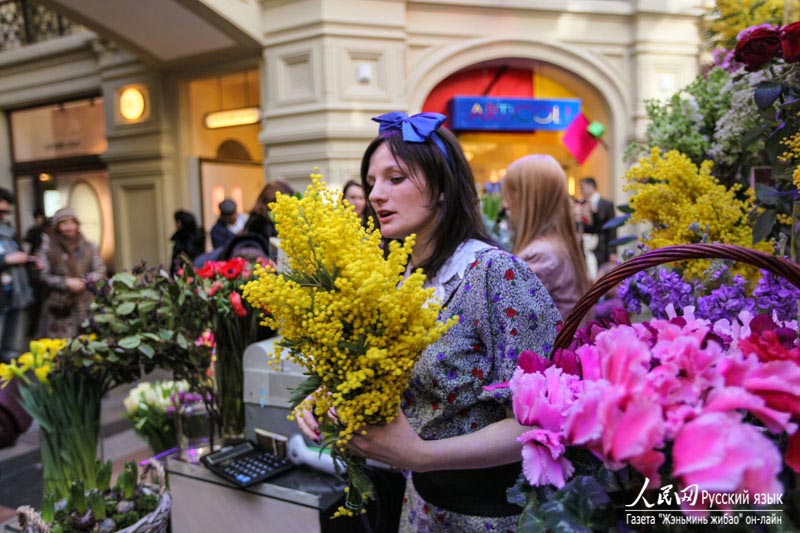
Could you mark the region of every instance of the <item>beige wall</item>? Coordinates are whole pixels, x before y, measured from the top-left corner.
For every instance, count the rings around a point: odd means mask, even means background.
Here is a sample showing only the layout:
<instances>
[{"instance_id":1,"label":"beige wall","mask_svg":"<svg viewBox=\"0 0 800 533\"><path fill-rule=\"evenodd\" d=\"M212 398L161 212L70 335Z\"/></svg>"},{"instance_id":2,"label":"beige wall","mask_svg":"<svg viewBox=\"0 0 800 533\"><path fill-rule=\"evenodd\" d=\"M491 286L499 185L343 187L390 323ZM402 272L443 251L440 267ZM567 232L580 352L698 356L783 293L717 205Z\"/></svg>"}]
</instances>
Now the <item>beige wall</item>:
<instances>
[{"instance_id":1,"label":"beige wall","mask_svg":"<svg viewBox=\"0 0 800 533\"><path fill-rule=\"evenodd\" d=\"M286 179L301 189L315 166L334 184L356 177L362 151L377 130L370 117L392 110L417 112L432 89L447 76L477 63L499 59L519 58L553 66L554 77L564 70L585 89L590 105L607 113L606 160L592 163L608 176L608 192L619 202L624 199L619 178L624 171L622 154L627 143L644 130L643 98L664 97L696 76L701 49L696 0L577 0L504 0L501 7L493 0L183 0L181 5L201 11L213 10L227 18L226 32L234 28L263 45L260 58L250 57L247 69L260 62L260 103L264 116L253 148L263 145L265 179ZM5 110L101 91L106 101L109 148L104 157L108 164L114 208L117 268L128 268L140 259L164 263L169 257L173 210L177 208L201 209L192 138L197 126L192 121L185 81L235 70L231 64L171 65L165 70L154 69L128 53L100 42L92 32L86 32L0 54L0 109ZM145 85L150 93L151 114L142 123L121 124L113 109L118 89L131 82ZM0 170L0 185L10 182L8 143L0 143L0 160L7 161Z\"/></svg>"},{"instance_id":2,"label":"beige wall","mask_svg":"<svg viewBox=\"0 0 800 533\"><path fill-rule=\"evenodd\" d=\"M268 175L305 183L308 173L315 164L336 184L356 175L361 152L376 130L369 117L391 110L418 112L429 93L442 79L471 65L492 60L518 58L554 66L548 72L557 78L567 71L570 85L580 87L587 106L603 111L609 126L604 137L608 150L605 155L593 154L589 162L605 186L605 193L621 202L624 197L619 178L624 171L623 152L628 143L643 130L643 98L663 97L687 83L697 74L700 49L699 13L693 0L572 2L566 5L562 1L509 0L500 7L494 1L346 1L304 0L291 3L277 0L263 2L266 76L266 121L260 137L265 146ZM359 68L366 68L372 75L369 81L359 80Z\"/></svg>"}]
</instances>

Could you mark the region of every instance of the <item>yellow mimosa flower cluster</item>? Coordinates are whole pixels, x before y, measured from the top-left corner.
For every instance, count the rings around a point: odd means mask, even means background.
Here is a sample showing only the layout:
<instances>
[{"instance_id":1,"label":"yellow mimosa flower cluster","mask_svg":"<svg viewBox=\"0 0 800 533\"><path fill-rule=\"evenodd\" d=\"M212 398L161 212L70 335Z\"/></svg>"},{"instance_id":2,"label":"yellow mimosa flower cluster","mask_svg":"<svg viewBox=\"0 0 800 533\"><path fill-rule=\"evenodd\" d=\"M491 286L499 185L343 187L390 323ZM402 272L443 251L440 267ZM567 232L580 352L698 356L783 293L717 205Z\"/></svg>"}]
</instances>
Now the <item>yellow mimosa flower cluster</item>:
<instances>
[{"instance_id":1,"label":"yellow mimosa flower cluster","mask_svg":"<svg viewBox=\"0 0 800 533\"><path fill-rule=\"evenodd\" d=\"M709 34L711 43L727 48L735 48L737 35L743 30L752 26L764 23L780 24L782 20L784 0L716 0L713 7L707 10L706 23L707 33Z\"/></svg>"},{"instance_id":2,"label":"yellow mimosa flower cluster","mask_svg":"<svg viewBox=\"0 0 800 533\"><path fill-rule=\"evenodd\" d=\"M800 132L795 133L781 142L788 148L779 157L780 161L784 163L789 164L795 161L800 161ZM796 188L800 191L800 165L796 165L792 174L793 182Z\"/></svg>"},{"instance_id":3,"label":"yellow mimosa flower cluster","mask_svg":"<svg viewBox=\"0 0 800 533\"><path fill-rule=\"evenodd\" d=\"M701 237L696 228L706 235L709 242L730 244L767 251L771 251L771 243L765 242L752 245L752 229L748 221L748 215L754 204L753 191L746 191L744 201L736 196L741 186L726 187L718 182L711 173L712 161L704 161L699 168L685 155L674 150L662 155L659 148L653 147L649 158L641 158L638 164L628 170L624 176L628 183L624 186L624 190L632 192L630 203L633 213L631 221L635 223L648 223L653 227L643 239L653 250L671 245L699 242ZM700 278L709 265L707 261L692 261L683 264L687 277ZM750 279L755 279L758 271L745 265L736 264L734 270Z\"/></svg>"},{"instance_id":4,"label":"yellow mimosa flower cluster","mask_svg":"<svg viewBox=\"0 0 800 533\"><path fill-rule=\"evenodd\" d=\"M278 194L277 202L271 205L282 248L288 259L288 272L277 275L271 268L256 268L257 279L245 285L244 295L252 305L265 311L264 325L276 329L283 338L280 344L288 354L278 348L272 360L276 366L284 356L304 366L319 386L314 394L315 413L322 417L333 407L337 417L337 445L341 447L366 426L385 423L394 419L398 411L401 393L406 389L410 373L422 350L441 336L456 320L441 323L437 320L440 304L432 299L432 289L423 289L424 273L418 271L403 279L414 241L412 235L403 243L391 242L386 258L381 247L381 234L371 223L364 229L352 207L342 201L341 193L328 188L319 174L311 174L312 182L301 199Z\"/></svg>"},{"instance_id":5,"label":"yellow mimosa flower cluster","mask_svg":"<svg viewBox=\"0 0 800 533\"><path fill-rule=\"evenodd\" d=\"M48 383L48 375L52 369L54 360L59 351L67 344L66 339L55 339L43 338L30 341L30 350L9 363L0 363L0 384L5 388L13 378L21 378L27 385L31 382L26 373L31 369L39 382Z\"/></svg>"}]
</instances>

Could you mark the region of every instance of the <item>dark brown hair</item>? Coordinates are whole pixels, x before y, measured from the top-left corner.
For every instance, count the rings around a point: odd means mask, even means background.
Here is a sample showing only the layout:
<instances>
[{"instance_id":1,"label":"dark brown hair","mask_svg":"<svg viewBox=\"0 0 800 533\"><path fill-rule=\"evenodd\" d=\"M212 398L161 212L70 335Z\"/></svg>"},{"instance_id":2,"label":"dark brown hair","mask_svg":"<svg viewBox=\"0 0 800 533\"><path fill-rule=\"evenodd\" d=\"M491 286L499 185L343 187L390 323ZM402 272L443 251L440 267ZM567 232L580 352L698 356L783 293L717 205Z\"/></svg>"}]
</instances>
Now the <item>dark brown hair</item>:
<instances>
[{"instance_id":1,"label":"dark brown hair","mask_svg":"<svg viewBox=\"0 0 800 533\"><path fill-rule=\"evenodd\" d=\"M276 180L267 183L259 194L251 211L251 214L255 213L261 216L266 217L270 211L269 204L276 201L276 195L279 191L282 194L293 195L295 190L286 182L280 180Z\"/></svg>"},{"instance_id":2,"label":"dark brown hair","mask_svg":"<svg viewBox=\"0 0 800 533\"><path fill-rule=\"evenodd\" d=\"M435 275L462 242L473 239L495 244L486 231L481 215L479 199L473 175L459 142L448 129L441 127L436 131L447 150L447 155L430 139L420 143L404 141L399 130L386 132L373 139L363 155L361 165L361 181L367 200L371 191L367 178L371 157L380 145L386 143L390 151L398 162L402 161L418 179L424 178L428 184L430 205L436 205L442 197L435 223L433 253L423 265L417 265L429 276ZM372 216L378 227L377 218L371 204L367 202L364 215Z\"/></svg>"}]
</instances>

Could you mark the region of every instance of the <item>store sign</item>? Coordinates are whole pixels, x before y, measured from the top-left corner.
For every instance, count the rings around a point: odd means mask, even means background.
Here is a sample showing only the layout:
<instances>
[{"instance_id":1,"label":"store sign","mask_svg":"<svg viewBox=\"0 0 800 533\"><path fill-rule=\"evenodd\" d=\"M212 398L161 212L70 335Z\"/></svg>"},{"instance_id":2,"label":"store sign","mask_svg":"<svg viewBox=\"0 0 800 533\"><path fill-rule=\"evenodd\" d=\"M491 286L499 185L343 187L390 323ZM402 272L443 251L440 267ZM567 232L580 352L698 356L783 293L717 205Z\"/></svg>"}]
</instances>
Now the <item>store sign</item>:
<instances>
[{"instance_id":1,"label":"store sign","mask_svg":"<svg viewBox=\"0 0 800 533\"><path fill-rule=\"evenodd\" d=\"M236 109L213 112L206 114L204 118L204 126L209 129L214 129L253 124L257 123L261 118L261 112L259 107L246 107Z\"/></svg>"},{"instance_id":2,"label":"store sign","mask_svg":"<svg viewBox=\"0 0 800 533\"><path fill-rule=\"evenodd\" d=\"M581 106L581 99L544 99L522 98L505 98L474 96L455 96L450 103L450 125L453 130L506 131L565 130L580 112Z\"/></svg>"},{"instance_id":3,"label":"store sign","mask_svg":"<svg viewBox=\"0 0 800 533\"><path fill-rule=\"evenodd\" d=\"M87 155L96 155L105 152L107 148L107 141L105 135L104 108L102 98L94 98L10 112L15 163Z\"/></svg>"}]
</instances>

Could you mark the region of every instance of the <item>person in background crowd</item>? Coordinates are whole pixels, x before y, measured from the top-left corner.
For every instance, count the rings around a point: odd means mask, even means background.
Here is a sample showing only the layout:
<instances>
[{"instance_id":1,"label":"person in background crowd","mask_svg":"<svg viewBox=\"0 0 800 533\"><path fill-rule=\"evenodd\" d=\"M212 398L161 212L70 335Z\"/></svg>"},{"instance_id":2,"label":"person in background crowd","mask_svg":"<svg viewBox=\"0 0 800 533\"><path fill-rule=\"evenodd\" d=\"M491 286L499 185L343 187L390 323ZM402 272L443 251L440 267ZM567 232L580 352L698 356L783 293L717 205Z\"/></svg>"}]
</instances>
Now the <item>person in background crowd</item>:
<instances>
[{"instance_id":1,"label":"person in background crowd","mask_svg":"<svg viewBox=\"0 0 800 533\"><path fill-rule=\"evenodd\" d=\"M286 195L293 195L294 191L291 185L283 181L276 180L267 183L259 194L246 222L243 229L242 234L254 233L258 234L267 239L277 236L277 232L272 219L271 211L269 204L276 201L276 194L279 192Z\"/></svg>"},{"instance_id":2,"label":"person in background crowd","mask_svg":"<svg viewBox=\"0 0 800 533\"><path fill-rule=\"evenodd\" d=\"M567 192L567 178L559 163L550 155L528 155L512 163L508 168L503 180L502 193L502 205L509 219L513 237L513 253L524 260L548 290L563 319L567 317L578 300L586 291L589 285L584 258L575 229L573 201Z\"/></svg>"},{"instance_id":3,"label":"person in background crowd","mask_svg":"<svg viewBox=\"0 0 800 533\"><path fill-rule=\"evenodd\" d=\"M29 262L28 273L34 299L29 308L27 334L28 337L37 337L39 333L40 319L43 299L45 294L45 288L41 281L40 276L41 271L39 266ZM29 245L28 254L34 256L42 246L44 239L49 238L49 234L51 230L51 225L49 220L42 209L36 209L33 213L35 222L25 233L24 241Z\"/></svg>"},{"instance_id":4,"label":"person in background crowd","mask_svg":"<svg viewBox=\"0 0 800 533\"><path fill-rule=\"evenodd\" d=\"M580 181L580 190L583 202L586 207L582 222L584 234L590 234L597 235L597 245L593 250L599 268L609 261L616 261L615 248L610 243L616 236L616 228L604 230L603 225L608 221L615 217L615 208L613 202L601 197L598 191L595 179L587 176Z\"/></svg>"},{"instance_id":5,"label":"person in background crowd","mask_svg":"<svg viewBox=\"0 0 800 533\"><path fill-rule=\"evenodd\" d=\"M33 211L34 220L34 224L26 231L24 240L29 246L28 253L31 255L35 255L37 251L41 248L44 235L49 233L51 226L50 222L42 209L37 209Z\"/></svg>"},{"instance_id":6,"label":"person in background crowd","mask_svg":"<svg viewBox=\"0 0 800 533\"><path fill-rule=\"evenodd\" d=\"M410 471L404 501L400 529L410 531L513 531L521 508L507 502L506 490L514 485L521 472L521 445L516 439L526 430L510 415L512 406L510 389L485 390L485 386L506 382L512 377L520 351L530 350L549 355L560 316L544 286L521 260L493 244L483 224L474 177L456 137L442 126L445 116L428 112L409 117L396 111L373 119L380 123L379 134L368 146L361 162L361 180L369 202L367 207L386 239L402 239L413 233L417 238L406 272L421 268L427 275L426 286L434 288L444 305L439 317L444 320L458 313L458 323L424 351L415 366L397 418L387 425L369 427L348 444L353 453ZM307 437L319 441L318 422L310 410L298 415L298 425Z\"/></svg>"},{"instance_id":7,"label":"person in background crowd","mask_svg":"<svg viewBox=\"0 0 800 533\"><path fill-rule=\"evenodd\" d=\"M20 405L18 399L19 396L18 379L12 379L5 388L0 388L0 448L10 447L14 445L19 435L25 432L32 425L32 419L25 409Z\"/></svg>"},{"instance_id":8,"label":"person in background crowd","mask_svg":"<svg viewBox=\"0 0 800 533\"><path fill-rule=\"evenodd\" d=\"M190 212L183 210L177 210L174 214L174 218L176 226L176 230L170 238L173 243L170 272L174 274L183 263L182 256L184 255L193 260L205 251L206 235L204 230L198 227L195 216Z\"/></svg>"},{"instance_id":9,"label":"person in background crowd","mask_svg":"<svg viewBox=\"0 0 800 533\"><path fill-rule=\"evenodd\" d=\"M237 234L242 230L248 217L242 213L238 213L237 205L232 199L226 199L218 204L220 215L217 221L210 231L212 246L214 249L223 247Z\"/></svg>"},{"instance_id":10,"label":"person in background crowd","mask_svg":"<svg viewBox=\"0 0 800 533\"><path fill-rule=\"evenodd\" d=\"M366 223L365 209L366 203L363 187L355 181L350 180L345 183L343 190L343 199L348 201L362 220L362 224Z\"/></svg>"},{"instance_id":11,"label":"person in background crowd","mask_svg":"<svg viewBox=\"0 0 800 533\"><path fill-rule=\"evenodd\" d=\"M69 207L62 207L52 216L53 235L40 250L38 256L43 263L42 280L49 290L43 304L43 335L52 338L72 338L81 332L81 325L87 315L94 296L87 288L87 284L96 283L106 275L106 266L99 254L95 245L85 240L79 229L80 223L75 211Z\"/></svg>"},{"instance_id":12,"label":"person in background crowd","mask_svg":"<svg viewBox=\"0 0 800 533\"><path fill-rule=\"evenodd\" d=\"M2 335L0 339L0 362L8 362L19 355L20 320L21 312L33 302L33 293L29 282L26 264L33 261L41 269L41 264L33 257L21 250L17 242L15 229L8 222L14 202L14 196L8 189L0 188L0 318L2 322Z\"/></svg>"}]
</instances>

